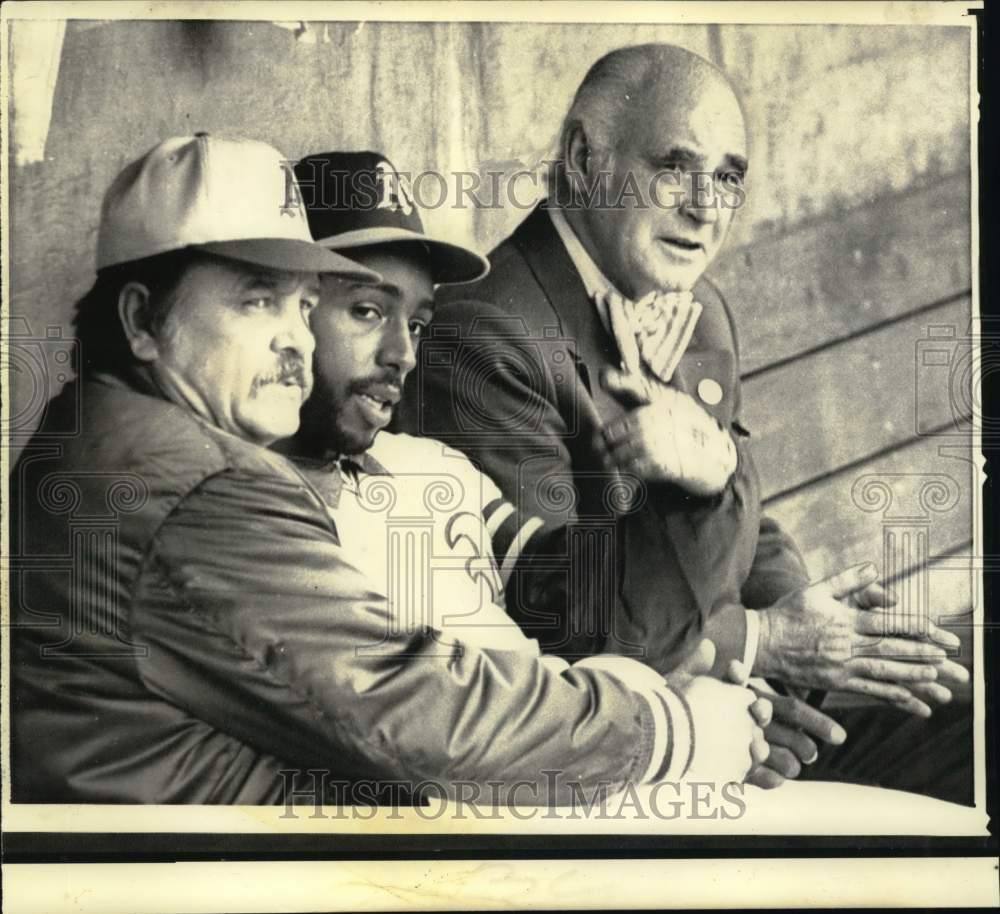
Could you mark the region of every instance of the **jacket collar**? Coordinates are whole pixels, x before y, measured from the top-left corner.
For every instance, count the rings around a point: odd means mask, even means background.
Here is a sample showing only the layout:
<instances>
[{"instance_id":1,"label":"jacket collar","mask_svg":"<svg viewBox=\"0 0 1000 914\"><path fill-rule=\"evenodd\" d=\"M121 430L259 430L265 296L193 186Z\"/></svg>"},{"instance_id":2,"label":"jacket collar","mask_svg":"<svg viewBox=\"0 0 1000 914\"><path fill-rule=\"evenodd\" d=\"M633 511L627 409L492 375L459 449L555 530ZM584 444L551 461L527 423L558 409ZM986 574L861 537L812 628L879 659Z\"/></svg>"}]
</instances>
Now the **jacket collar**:
<instances>
[{"instance_id":1,"label":"jacket collar","mask_svg":"<svg viewBox=\"0 0 1000 914\"><path fill-rule=\"evenodd\" d=\"M588 295L591 299L609 292L622 294L594 261L566 217L561 206L548 206L546 210L560 239L582 282Z\"/></svg>"}]
</instances>

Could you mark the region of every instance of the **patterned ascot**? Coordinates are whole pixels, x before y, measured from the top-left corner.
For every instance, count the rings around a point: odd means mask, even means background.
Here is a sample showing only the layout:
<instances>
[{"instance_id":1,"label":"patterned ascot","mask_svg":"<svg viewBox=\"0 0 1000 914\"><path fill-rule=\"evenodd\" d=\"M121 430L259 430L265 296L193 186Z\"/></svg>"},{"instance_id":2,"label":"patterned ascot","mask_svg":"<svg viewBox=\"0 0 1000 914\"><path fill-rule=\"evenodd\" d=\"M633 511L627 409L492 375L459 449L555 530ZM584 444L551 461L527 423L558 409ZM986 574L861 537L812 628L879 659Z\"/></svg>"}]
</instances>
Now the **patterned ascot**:
<instances>
[{"instance_id":1,"label":"patterned ascot","mask_svg":"<svg viewBox=\"0 0 1000 914\"><path fill-rule=\"evenodd\" d=\"M695 495L715 495L728 483L738 464L736 447L729 432L695 400L670 384L675 371L691 340L695 326L702 312L702 305L694 300L691 292L651 293L634 302L610 289L595 296L597 306L605 310L621 356L622 369L637 382L649 403L655 405L658 417L650 440L655 441L653 475L672 480Z\"/></svg>"},{"instance_id":2,"label":"patterned ascot","mask_svg":"<svg viewBox=\"0 0 1000 914\"><path fill-rule=\"evenodd\" d=\"M634 302L609 289L600 296L609 318L612 331L621 355L623 368L631 374L645 379L651 399L653 392L650 388L657 382L668 385L688 345L702 311L702 305L694 300L691 291L663 293L653 292Z\"/></svg>"}]
</instances>

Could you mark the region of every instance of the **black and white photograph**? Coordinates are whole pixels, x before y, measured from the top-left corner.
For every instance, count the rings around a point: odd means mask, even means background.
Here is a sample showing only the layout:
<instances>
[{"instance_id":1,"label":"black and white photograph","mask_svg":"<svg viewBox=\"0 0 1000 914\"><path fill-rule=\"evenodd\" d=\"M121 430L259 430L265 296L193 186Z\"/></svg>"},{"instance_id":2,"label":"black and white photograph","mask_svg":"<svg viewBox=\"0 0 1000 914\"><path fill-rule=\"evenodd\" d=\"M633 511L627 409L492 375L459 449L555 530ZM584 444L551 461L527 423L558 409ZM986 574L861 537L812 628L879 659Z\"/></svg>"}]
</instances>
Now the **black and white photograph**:
<instances>
[{"instance_id":1,"label":"black and white photograph","mask_svg":"<svg viewBox=\"0 0 1000 914\"><path fill-rule=\"evenodd\" d=\"M2 799L6 911L351 911L358 910L999 905L996 780L988 459L998 435L985 389L1000 347L985 299L990 235L983 206L982 3L18 3L3 5L2 622Z\"/></svg>"}]
</instances>

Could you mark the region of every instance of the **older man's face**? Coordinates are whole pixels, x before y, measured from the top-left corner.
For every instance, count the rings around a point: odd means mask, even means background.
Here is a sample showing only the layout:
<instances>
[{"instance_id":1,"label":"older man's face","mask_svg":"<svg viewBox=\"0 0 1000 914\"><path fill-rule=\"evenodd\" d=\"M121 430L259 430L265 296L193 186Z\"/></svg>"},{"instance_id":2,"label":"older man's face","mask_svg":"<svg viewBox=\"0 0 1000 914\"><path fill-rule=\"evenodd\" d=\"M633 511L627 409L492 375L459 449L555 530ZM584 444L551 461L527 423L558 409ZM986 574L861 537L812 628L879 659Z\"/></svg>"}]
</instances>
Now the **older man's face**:
<instances>
[{"instance_id":1,"label":"older man's face","mask_svg":"<svg viewBox=\"0 0 1000 914\"><path fill-rule=\"evenodd\" d=\"M650 86L620 119L617 139L610 150L596 150L599 166L610 173L608 201L621 201L621 207L592 207L583 214L598 263L611 281L623 292L636 298L652 290L673 291L690 289L713 260L723 243L742 195L742 183L747 168L745 129L742 114L733 93L720 78L687 88L662 82Z\"/></svg>"},{"instance_id":2,"label":"older man's face","mask_svg":"<svg viewBox=\"0 0 1000 914\"><path fill-rule=\"evenodd\" d=\"M218 427L258 444L267 444L296 432L300 409L311 388L310 360L315 344L308 325L309 315L319 298L319 278L315 275L270 270L219 258L207 258L190 266L176 289L173 302L157 342L157 356L151 367L155 378L170 400L183 404Z\"/></svg>"}]
</instances>

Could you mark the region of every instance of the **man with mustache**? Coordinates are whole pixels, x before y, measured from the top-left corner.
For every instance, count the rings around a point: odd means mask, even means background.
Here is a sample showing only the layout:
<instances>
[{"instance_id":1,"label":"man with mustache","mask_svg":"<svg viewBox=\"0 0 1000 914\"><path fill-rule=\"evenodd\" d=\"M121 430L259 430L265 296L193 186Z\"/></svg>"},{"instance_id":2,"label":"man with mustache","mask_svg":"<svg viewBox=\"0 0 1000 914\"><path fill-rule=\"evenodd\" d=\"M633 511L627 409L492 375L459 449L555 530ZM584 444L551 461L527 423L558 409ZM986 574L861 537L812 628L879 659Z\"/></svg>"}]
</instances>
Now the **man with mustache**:
<instances>
[{"instance_id":1,"label":"man with mustache","mask_svg":"<svg viewBox=\"0 0 1000 914\"><path fill-rule=\"evenodd\" d=\"M579 549L568 556L566 577L581 583L552 599L552 590L515 579L507 589L508 610L546 649L570 658L610 651L638 656L667 673L703 636L716 642L718 667L737 657L757 674L801 690L845 690L893 704L905 713L926 717L968 674L944 655L959 640L920 619L895 619L882 610L891 604L872 565L852 569L850 587L839 577L811 586L796 547L773 521L761 515L759 487L740 414L738 353L732 317L720 294L702 275L720 250L742 195L748 160L743 111L726 77L709 62L679 47L653 44L615 50L590 67L565 117L546 200L491 254L492 274L444 297L404 408L404 427L448 442L470 454L521 510L578 530ZM776 699L769 763L753 775L756 783L774 787L817 759L818 745L843 742L846 733L832 719L792 697ZM840 775L882 783L895 768L892 783L916 789L941 789L943 780L927 773L927 755L888 759L882 746L876 766ZM628 481L636 495L624 506L612 496Z\"/></svg>"},{"instance_id":2,"label":"man with mustache","mask_svg":"<svg viewBox=\"0 0 1000 914\"><path fill-rule=\"evenodd\" d=\"M542 804L568 798L569 781L588 791L689 775L715 781L739 780L765 750L759 726L770 710L747 689L696 674L709 657L667 682L644 667L554 669L531 653L442 644L425 625L398 626L386 596L354 562L356 531L334 523L323 495L268 445L297 431L301 404L309 392L314 341L307 324L329 275L383 289L390 280L312 242L288 162L270 145L199 135L166 140L121 171L104 197L97 247L97 282L76 308L80 374L53 400L13 470L12 491L12 800L19 803L288 803L325 772L330 781L404 785L502 782L492 796L503 803L512 784ZM368 440L396 397L411 356L360 371L343 390L347 443ZM407 339L415 315L392 312L391 330ZM370 308L351 309L358 340L371 325ZM702 726L720 715L727 728ZM425 296L406 308L426 309Z\"/></svg>"}]
</instances>

